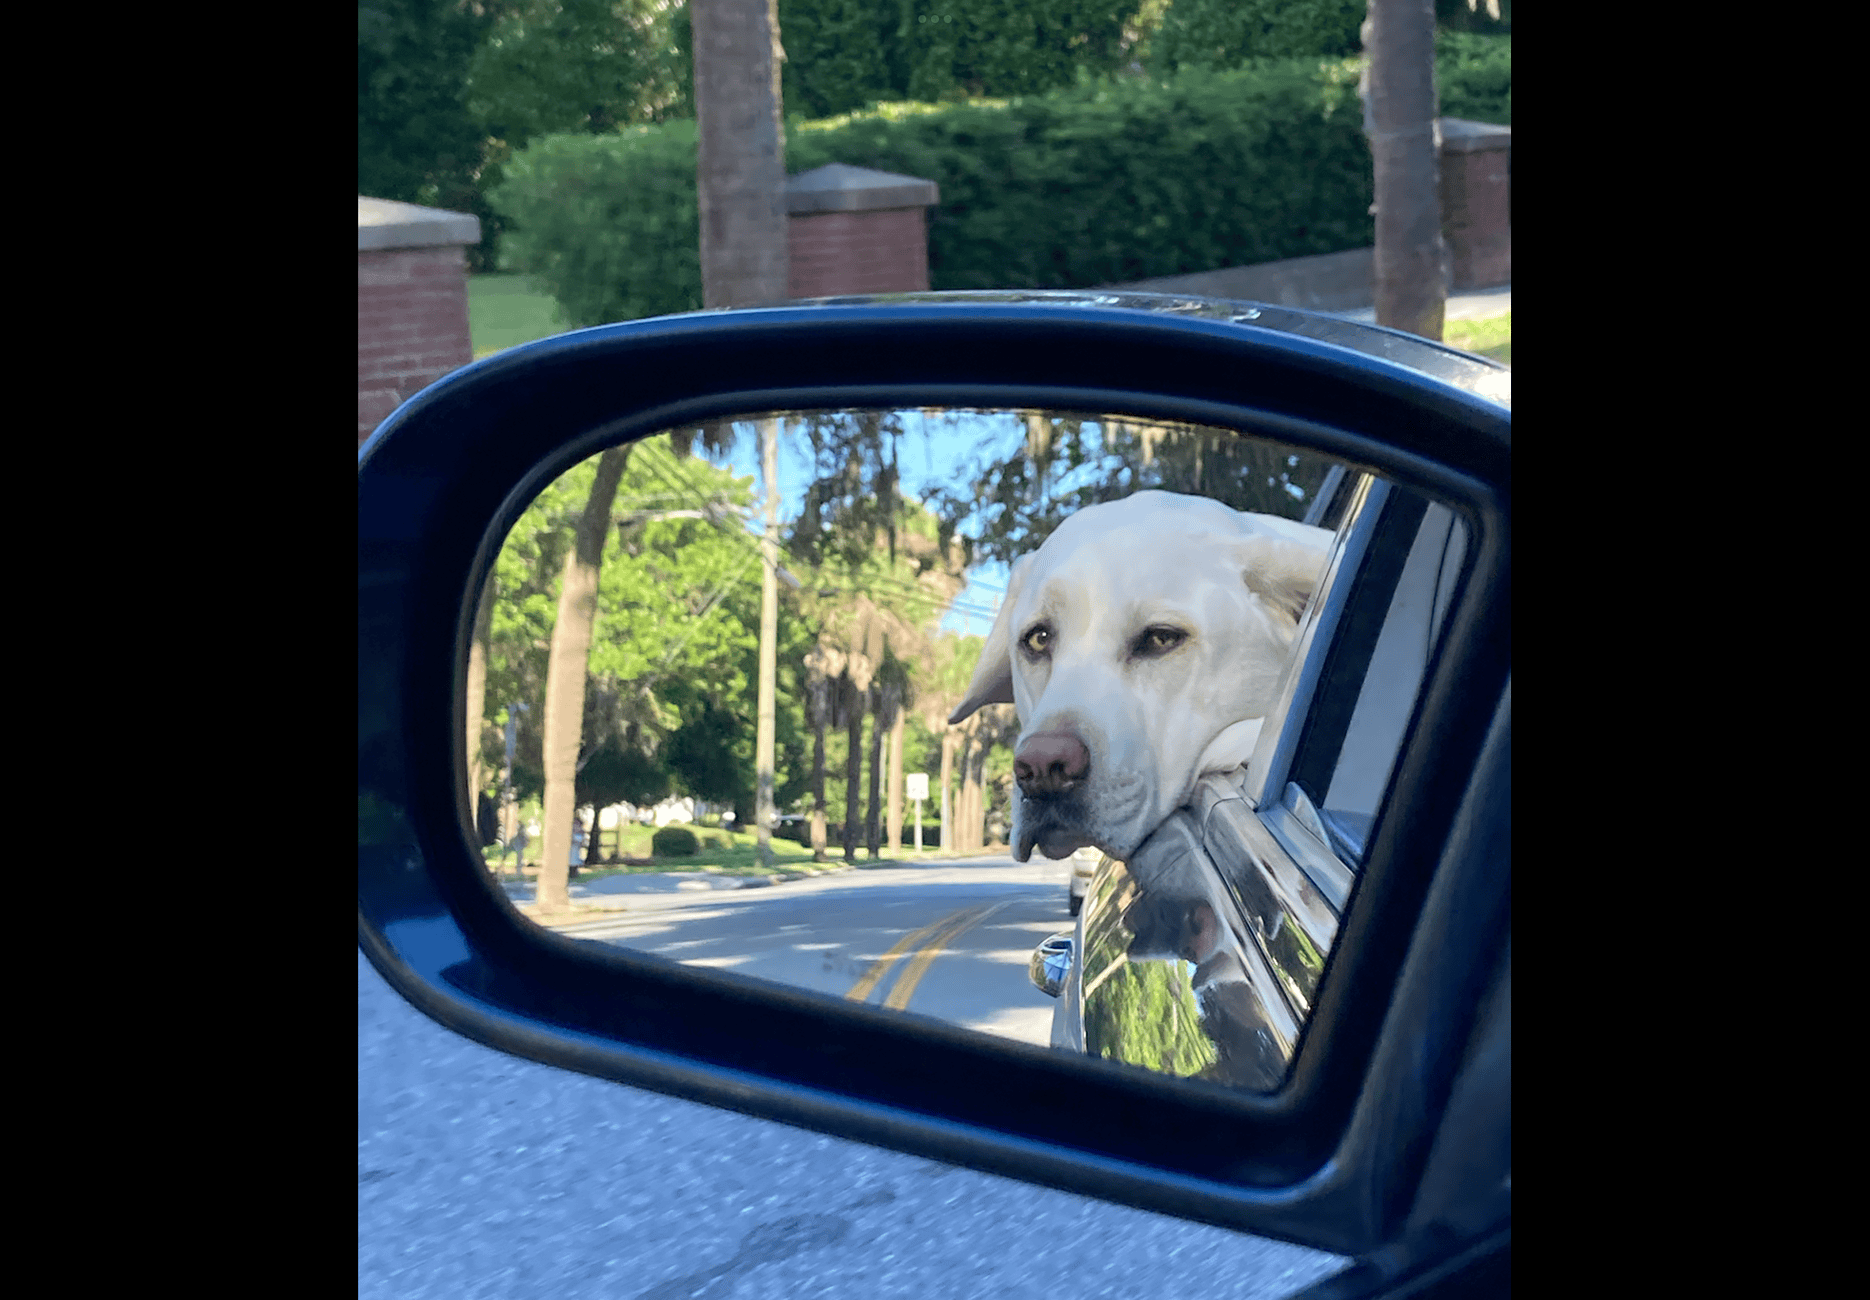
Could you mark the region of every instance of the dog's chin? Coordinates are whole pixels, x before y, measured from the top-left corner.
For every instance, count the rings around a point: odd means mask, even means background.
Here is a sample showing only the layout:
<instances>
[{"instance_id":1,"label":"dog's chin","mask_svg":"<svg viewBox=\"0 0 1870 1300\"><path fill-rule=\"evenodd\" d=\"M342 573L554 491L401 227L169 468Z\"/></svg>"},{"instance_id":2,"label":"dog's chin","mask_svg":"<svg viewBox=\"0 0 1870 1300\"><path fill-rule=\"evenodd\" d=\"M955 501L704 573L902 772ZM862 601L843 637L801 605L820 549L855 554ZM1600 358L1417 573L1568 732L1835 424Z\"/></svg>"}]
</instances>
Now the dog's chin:
<instances>
[{"instance_id":1,"label":"dog's chin","mask_svg":"<svg viewBox=\"0 0 1870 1300\"><path fill-rule=\"evenodd\" d=\"M1080 826L1076 807L1042 804L1035 807L1022 797L1015 802L1014 857L1019 862L1028 862L1035 846L1048 858L1063 859L1078 849L1095 843L1093 837Z\"/></svg>"},{"instance_id":2,"label":"dog's chin","mask_svg":"<svg viewBox=\"0 0 1870 1300\"><path fill-rule=\"evenodd\" d=\"M1132 811L1114 826L1093 819L1088 808L1078 799L1036 801L1015 797L1012 834L1015 860L1027 862L1035 846L1048 858L1063 859L1082 847L1092 846L1118 861L1127 861L1147 836L1138 832L1151 820Z\"/></svg>"}]
</instances>

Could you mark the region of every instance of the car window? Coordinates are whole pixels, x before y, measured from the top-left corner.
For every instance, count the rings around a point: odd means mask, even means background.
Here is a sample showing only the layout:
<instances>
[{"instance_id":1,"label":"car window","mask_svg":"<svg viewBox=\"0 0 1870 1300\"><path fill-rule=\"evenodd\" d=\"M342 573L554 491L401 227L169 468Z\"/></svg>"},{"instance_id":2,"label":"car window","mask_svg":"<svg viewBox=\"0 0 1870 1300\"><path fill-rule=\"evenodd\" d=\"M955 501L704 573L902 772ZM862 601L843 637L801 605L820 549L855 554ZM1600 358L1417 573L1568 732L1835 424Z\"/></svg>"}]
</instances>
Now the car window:
<instances>
[{"instance_id":1,"label":"car window","mask_svg":"<svg viewBox=\"0 0 1870 1300\"><path fill-rule=\"evenodd\" d=\"M1332 645L1323 652L1329 657L1280 802L1299 824L1351 869L1359 865L1461 577L1467 548L1467 528L1447 507L1401 491L1392 491L1376 524L1355 591Z\"/></svg>"}]
</instances>

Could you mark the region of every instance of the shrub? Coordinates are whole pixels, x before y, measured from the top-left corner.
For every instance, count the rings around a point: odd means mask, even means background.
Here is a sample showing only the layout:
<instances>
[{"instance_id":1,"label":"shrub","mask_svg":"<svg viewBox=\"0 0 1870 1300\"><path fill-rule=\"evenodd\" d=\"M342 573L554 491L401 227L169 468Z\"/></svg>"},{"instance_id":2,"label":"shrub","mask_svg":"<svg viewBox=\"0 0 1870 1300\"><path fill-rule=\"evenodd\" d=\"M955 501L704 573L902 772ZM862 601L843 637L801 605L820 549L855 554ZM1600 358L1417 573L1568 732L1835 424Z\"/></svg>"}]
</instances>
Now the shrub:
<instances>
[{"instance_id":1,"label":"shrub","mask_svg":"<svg viewBox=\"0 0 1870 1300\"><path fill-rule=\"evenodd\" d=\"M1443 115L1511 126L1511 36L1438 31L1436 39L1437 86Z\"/></svg>"},{"instance_id":2,"label":"shrub","mask_svg":"<svg viewBox=\"0 0 1870 1300\"><path fill-rule=\"evenodd\" d=\"M683 120L652 127L634 127L612 135L559 135L540 137L506 163L503 181L488 197L509 225L502 245L506 268L525 271L557 299L570 326L582 326L695 309L701 306L695 122Z\"/></svg>"},{"instance_id":3,"label":"shrub","mask_svg":"<svg viewBox=\"0 0 1870 1300\"><path fill-rule=\"evenodd\" d=\"M651 840L652 853L659 857L684 857L697 855L700 847L696 836L689 828L682 826L666 826L656 831Z\"/></svg>"},{"instance_id":4,"label":"shrub","mask_svg":"<svg viewBox=\"0 0 1870 1300\"><path fill-rule=\"evenodd\" d=\"M1005 103L899 104L825 121L792 123L788 130L788 171L803 172L833 161L932 178L942 193L928 225L932 288L1078 288L1366 246L1373 240L1371 168L1357 98L1355 60L1268 62L1233 72L1194 70L1160 83L1115 81ZM515 156L491 201L508 220L507 265L529 274L560 302L569 323L580 326L699 308L701 304L693 122L675 122L602 136L547 136Z\"/></svg>"},{"instance_id":5,"label":"shrub","mask_svg":"<svg viewBox=\"0 0 1870 1300\"><path fill-rule=\"evenodd\" d=\"M1305 59L1227 73L1190 72L1158 84L1116 81L1004 104L966 103L935 109L907 106L801 126L791 133L790 171L804 171L833 161L932 178L942 191L929 223L930 278L933 289L1080 288L1357 247L1373 238L1369 152L1362 134L1354 63Z\"/></svg>"},{"instance_id":6,"label":"shrub","mask_svg":"<svg viewBox=\"0 0 1870 1300\"><path fill-rule=\"evenodd\" d=\"M1152 40L1152 64L1165 73L1188 67L1235 68L1252 59L1310 56L1340 57L1357 54L1361 48L1360 28L1365 14L1365 0L1173 0Z\"/></svg>"}]
</instances>

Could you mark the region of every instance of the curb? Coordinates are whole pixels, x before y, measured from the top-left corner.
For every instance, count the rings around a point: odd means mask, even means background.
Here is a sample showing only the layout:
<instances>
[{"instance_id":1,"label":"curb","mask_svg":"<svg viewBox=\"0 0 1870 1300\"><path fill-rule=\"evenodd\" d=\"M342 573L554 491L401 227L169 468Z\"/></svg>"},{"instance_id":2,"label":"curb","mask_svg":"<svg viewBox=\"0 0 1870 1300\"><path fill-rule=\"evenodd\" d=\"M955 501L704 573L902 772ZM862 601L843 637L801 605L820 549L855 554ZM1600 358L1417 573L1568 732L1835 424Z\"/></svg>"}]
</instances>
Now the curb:
<instances>
[{"instance_id":1,"label":"curb","mask_svg":"<svg viewBox=\"0 0 1870 1300\"><path fill-rule=\"evenodd\" d=\"M547 918L541 917L533 911L534 902L518 902L508 895L508 900L520 914L541 927L554 929L598 922L608 917L631 912L629 903L621 901L608 905L594 903L588 900L575 901L568 912ZM853 871L854 866L840 865L816 871L784 871L771 876L741 877L736 889L769 888L776 885Z\"/></svg>"}]
</instances>

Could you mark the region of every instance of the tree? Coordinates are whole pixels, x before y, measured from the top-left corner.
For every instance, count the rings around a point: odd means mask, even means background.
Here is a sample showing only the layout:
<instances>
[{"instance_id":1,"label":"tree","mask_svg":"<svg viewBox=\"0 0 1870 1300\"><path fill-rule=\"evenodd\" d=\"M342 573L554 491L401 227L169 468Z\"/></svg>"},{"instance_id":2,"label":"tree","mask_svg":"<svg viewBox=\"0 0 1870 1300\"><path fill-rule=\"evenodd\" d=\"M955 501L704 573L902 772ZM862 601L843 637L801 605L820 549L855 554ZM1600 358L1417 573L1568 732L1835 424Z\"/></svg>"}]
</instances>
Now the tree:
<instances>
[{"instance_id":1,"label":"tree","mask_svg":"<svg viewBox=\"0 0 1870 1300\"><path fill-rule=\"evenodd\" d=\"M1440 341L1451 265L1442 233L1440 194L1440 137L1434 61L1435 0L1371 0L1363 29L1365 126L1373 158L1376 203L1375 283L1377 323Z\"/></svg>"},{"instance_id":2,"label":"tree","mask_svg":"<svg viewBox=\"0 0 1870 1300\"><path fill-rule=\"evenodd\" d=\"M962 584L959 550L940 546L938 520L923 507L901 497L895 447L903 431L899 412L855 411L794 416L788 427L805 438L813 463L813 475L787 544L791 561L812 575L811 591L801 599L801 615L818 626L818 640L805 665L805 677L833 708L815 711L814 730L841 724L847 733L846 781L847 854L853 854L862 753L861 714L872 714L870 796L863 835L873 857L879 853L886 823L892 848L900 845L903 722L935 660L935 624ZM813 789L822 787L822 763L815 763ZM887 759L889 773L886 793L883 774Z\"/></svg>"},{"instance_id":3,"label":"tree","mask_svg":"<svg viewBox=\"0 0 1870 1300\"><path fill-rule=\"evenodd\" d=\"M826 731L836 723L833 705L834 692L840 689L841 657L836 650L819 642L813 645L804 658L807 721L813 732L812 768L809 788L812 802L809 837L815 863L826 861Z\"/></svg>"},{"instance_id":4,"label":"tree","mask_svg":"<svg viewBox=\"0 0 1870 1300\"><path fill-rule=\"evenodd\" d=\"M543 824L543 856L538 877L537 904L543 914L568 910L567 877L576 804L575 785L582 734L589 653L597 614L600 564L610 527L611 509L632 449L628 444L602 453L563 575L557 617L553 629L545 693L543 755L545 782Z\"/></svg>"},{"instance_id":5,"label":"tree","mask_svg":"<svg viewBox=\"0 0 1870 1300\"><path fill-rule=\"evenodd\" d=\"M775 0L690 0L694 48L694 97L698 126L697 171L704 306L712 309L785 300L788 268L784 143L780 93L780 43Z\"/></svg>"},{"instance_id":6,"label":"tree","mask_svg":"<svg viewBox=\"0 0 1870 1300\"><path fill-rule=\"evenodd\" d=\"M491 569L483 582L476 606L476 613L471 640L466 686L466 719L464 731L467 754L467 789L470 807L478 808L478 799L484 794L486 777L482 738L486 693L487 656L494 596L495 574Z\"/></svg>"},{"instance_id":7,"label":"tree","mask_svg":"<svg viewBox=\"0 0 1870 1300\"><path fill-rule=\"evenodd\" d=\"M1359 26L1366 0L1172 0L1151 42L1152 62L1163 72L1187 67L1234 68L1253 59L1309 56L1340 57L1355 53L1359 45Z\"/></svg>"},{"instance_id":8,"label":"tree","mask_svg":"<svg viewBox=\"0 0 1870 1300\"><path fill-rule=\"evenodd\" d=\"M465 103L480 133L481 158L474 180L485 233L477 269L492 270L498 238L505 233L506 219L481 198L498 187L509 159L533 139L550 134L605 134L627 125L658 122L686 113L689 107L666 3L661 0L510 0L488 8L489 24L465 69Z\"/></svg>"},{"instance_id":9,"label":"tree","mask_svg":"<svg viewBox=\"0 0 1870 1300\"><path fill-rule=\"evenodd\" d=\"M488 134L515 151L537 136L554 133L606 134L621 126L661 120L682 111L683 105L667 5L654 0L521 0L493 22L469 60L467 105Z\"/></svg>"},{"instance_id":10,"label":"tree","mask_svg":"<svg viewBox=\"0 0 1870 1300\"><path fill-rule=\"evenodd\" d=\"M780 66L783 59L775 0L691 0L690 11L694 57L693 94L698 126L697 172L704 307L716 308L778 302L787 298L788 258L783 122L781 117ZM776 551L777 530L776 423L768 419L759 425L768 504L763 553L760 674L758 694L757 778L760 800L755 823L762 863L770 865L774 777L777 612Z\"/></svg>"},{"instance_id":11,"label":"tree","mask_svg":"<svg viewBox=\"0 0 1870 1300\"><path fill-rule=\"evenodd\" d=\"M860 827L860 788L863 747L863 724L873 672L873 659L860 652L849 657L843 685L844 710L847 728L846 811L843 834L843 857L846 862L854 862Z\"/></svg>"},{"instance_id":12,"label":"tree","mask_svg":"<svg viewBox=\"0 0 1870 1300\"><path fill-rule=\"evenodd\" d=\"M752 820L754 737L745 703L757 673L757 616L753 579L760 563L757 544L742 525L750 497L749 481L675 454L669 438L639 444L633 465L638 467L614 536L615 559L606 564L601 595L605 618L590 660L593 693L604 709L591 735L612 737L621 748L654 763L675 789L715 802L733 801L742 820ZM788 740L796 744L797 723L787 717Z\"/></svg>"},{"instance_id":13,"label":"tree","mask_svg":"<svg viewBox=\"0 0 1870 1300\"><path fill-rule=\"evenodd\" d=\"M360 0L358 7L358 182L360 195L469 212L479 216L488 232L496 218L480 195L484 134L466 102L467 65L494 20L487 11L452 0ZM480 249L470 250L470 263L478 269L489 244L485 238Z\"/></svg>"},{"instance_id":14,"label":"tree","mask_svg":"<svg viewBox=\"0 0 1870 1300\"><path fill-rule=\"evenodd\" d=\"M1331 467L1328 458L1221 430L1181 425L1097 420L1046 413L996 413L998 426L973 463L953 477L967 486L940 490L928 502L940 519L942 540L960 545L967 565L983 559L1007 563L1037 548L1066 517L1085 507L1151 489L1209 496L1234 508L1300 519ZM1010 453L1003 450L1016 418L1024 428L1023 445Z\"/></svg>"},{"instance_id":15,"label":"tree","mask_svg":"<svg viewBox=\"0 0 1870 1300\"><path fill-rule=\"evenodd\" d=\"M1436 0L1436 17L1438 27L1445 31L1485 34L1510 34L1512 0Z\"/></svg>"},{"instance_id":16,"label":"tree","mask_svg":"<svg viewBox=\"0 0 1870 1300\"><path fill-rule=\"evenodd\" d=\"M955 847L954 806L951 799L955 755L963 734L947 723L948 716L965 696L984 643L980 637L961 637L950 634L941 637L934 643L931 666L924 679L927 684L918 699L918 712L925 728L939 737L939 791L937 801L942 848Z\"/></svg>"},{"instance_id":17,"label":"tree","mask_svg":"<svg viewBox=\"0 0 1870 1300\"><path fill-rule=\"evenodd\" d=\"M635 444L615 499L615 527L607 529L597 576L597 619L590 639L572 795L576 807L655 802L677 789L715 800L732 798L742 819L751 819L754 735L745 702L757 670L757 612L751 579L760 560L757 544L744 528L751 481L675 455L668 437ZM578 464L547 486L521 516L496 557L486 676L496 724L505 722L505 705L532 703L532 712L520 714L514 781L522 797L543 794L546 785L540 715L564 596L563 579L596 484L602 456ZM780 744L788 766L787 792L803 785L802 716L794 707L778 714ZM482 731L484 758L500 753L497 729Z\"/></svg>"}]
</instances>

